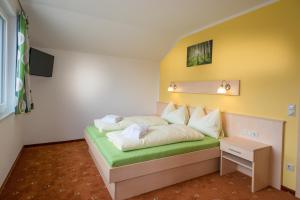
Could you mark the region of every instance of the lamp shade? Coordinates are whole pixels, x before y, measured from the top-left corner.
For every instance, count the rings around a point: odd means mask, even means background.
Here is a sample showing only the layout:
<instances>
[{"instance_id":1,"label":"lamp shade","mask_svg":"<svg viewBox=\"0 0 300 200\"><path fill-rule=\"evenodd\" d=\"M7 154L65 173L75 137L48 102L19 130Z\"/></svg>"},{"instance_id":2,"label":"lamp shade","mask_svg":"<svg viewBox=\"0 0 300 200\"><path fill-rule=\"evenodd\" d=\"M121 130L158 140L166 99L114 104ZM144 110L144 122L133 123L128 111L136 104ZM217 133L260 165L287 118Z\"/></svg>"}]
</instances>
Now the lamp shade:
<instances>
[{"instance_id":1,"label":"lamp shade","mask_svg":"<svg viewBox=\"0 0 300 200\"><path fill-rule=\"evenodd\" d=\"M176 84L173 82L171 82L168 88L169 93L170 92L174 92L176 89Z\"/></svg>"},{"instance_id":2,"label":"lamp shade","mask_svg":"<svg viewBox=\"0 0 300 200\"><path fill-rule=\"evenodd\" d=\"M173 86L170 85L168 88L168 92L173 92L174 90Z\"/></svg>"},{"instance_id":3,"label":"lamp shade","mask_svg":"<svg viewBox=\"0 0 300 200\"><path fill-rule=\"evenodd\" d=\"M223 85L219 87L217 91L218 94L226 94L227 90L225 89Z\"/></svg>"}]
</instances>

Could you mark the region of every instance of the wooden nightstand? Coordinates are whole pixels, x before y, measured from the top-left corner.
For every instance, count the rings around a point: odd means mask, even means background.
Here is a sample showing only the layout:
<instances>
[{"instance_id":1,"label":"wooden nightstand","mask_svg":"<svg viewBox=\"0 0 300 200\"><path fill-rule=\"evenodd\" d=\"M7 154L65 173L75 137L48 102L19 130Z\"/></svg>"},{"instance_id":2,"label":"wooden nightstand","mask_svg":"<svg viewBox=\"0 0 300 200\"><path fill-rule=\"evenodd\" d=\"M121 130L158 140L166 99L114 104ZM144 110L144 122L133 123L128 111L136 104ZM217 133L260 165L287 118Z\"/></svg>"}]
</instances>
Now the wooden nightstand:
<instances>
[{"instance_id":1,"label":"wooden nightstand","mask_svg":"<svg viewBox=\"0 0 300 200\"><path fill-rule=\"evenodd\" d=\"M270 184L269 172L270 168L270 158L271 146L261 143L239 137L229 137L222 139L220 144L221 152L221 163L220 174L221 176L238 170L252 177L252 184L251 191L255 192L266 187Z\"/></svg>"}]
</instances>

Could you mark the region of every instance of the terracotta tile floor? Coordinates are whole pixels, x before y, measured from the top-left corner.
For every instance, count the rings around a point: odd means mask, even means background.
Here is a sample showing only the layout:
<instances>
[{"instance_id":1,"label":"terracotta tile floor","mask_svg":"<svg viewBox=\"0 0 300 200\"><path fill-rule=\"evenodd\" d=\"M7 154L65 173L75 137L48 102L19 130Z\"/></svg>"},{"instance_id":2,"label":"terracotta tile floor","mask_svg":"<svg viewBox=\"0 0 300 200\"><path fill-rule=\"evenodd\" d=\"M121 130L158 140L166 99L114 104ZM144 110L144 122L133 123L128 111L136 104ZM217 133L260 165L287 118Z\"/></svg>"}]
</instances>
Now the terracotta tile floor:
<instances>
[{"instance_id":1,"label":"terracotta tile floor","mask_svg":"<svg viewBox=\"0 0 300 200\"><path fill-rule=\"evenodd\" d=\"M28 148L24 150L0 196L0 200L26 200L30 199L43 200L107 200L111 199L95 166L88 152L88 148L85 142L75 142ZM280 191L270 188L264 190L253 194L250 191L250 178L239 173L235 173L221 177L215 173L155 191L133 198L135 200L205 200L245 200L249 199L258 200L292 200L297 198L287 192Z\"/></svg>"}]
</instances>

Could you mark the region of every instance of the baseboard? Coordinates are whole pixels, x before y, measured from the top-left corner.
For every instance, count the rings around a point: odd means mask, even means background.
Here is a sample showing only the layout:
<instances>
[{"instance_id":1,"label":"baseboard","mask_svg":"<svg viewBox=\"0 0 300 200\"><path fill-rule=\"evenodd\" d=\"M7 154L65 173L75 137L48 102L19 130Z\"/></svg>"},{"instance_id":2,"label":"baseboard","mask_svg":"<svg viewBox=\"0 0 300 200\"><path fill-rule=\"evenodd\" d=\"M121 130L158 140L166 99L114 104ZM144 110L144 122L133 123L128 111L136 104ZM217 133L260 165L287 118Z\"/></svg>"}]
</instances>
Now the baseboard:
<instances>
[{"instance_id":1,"label":"baseboard","mask_svg":"<svg viewBox=\"0 0 300 200\"><path fill-rule=\"evenodd\" d=\"M293 190L287 187L283 186L281 186L281 190L284 191L291 193L291 194L295 195L296 191L295 193L295 190Z\"/></svg>"},{"instance_id":2,"label":"baseboard","mask_svg":"<svg viewBox=\"0 0 300 200\"><path fill-rule=\"evenodd\" d=\"M23 146L18 154L18 155L13 164L9 172L4 180L4 181L1 186L0 189L0 195L4 189L5 185L7 184L8 180L16 165L16 164L18 161L21 155L24 148L24 146Z\"/></svg>"},{"instance_id":3,"label":"baseboard","mask_svg":"<svg viewBox=\"0 0 300 200\"><path fill-rule=\"evenodd\" d=\"M32 144L28 145L24 145L24 148L28 148L40 146L52 145L59 144L74 142L77 142L84 141L83 137L82 139L77 139L64 141L52 142L44 143Z\"/></svg>"}]
</instances>

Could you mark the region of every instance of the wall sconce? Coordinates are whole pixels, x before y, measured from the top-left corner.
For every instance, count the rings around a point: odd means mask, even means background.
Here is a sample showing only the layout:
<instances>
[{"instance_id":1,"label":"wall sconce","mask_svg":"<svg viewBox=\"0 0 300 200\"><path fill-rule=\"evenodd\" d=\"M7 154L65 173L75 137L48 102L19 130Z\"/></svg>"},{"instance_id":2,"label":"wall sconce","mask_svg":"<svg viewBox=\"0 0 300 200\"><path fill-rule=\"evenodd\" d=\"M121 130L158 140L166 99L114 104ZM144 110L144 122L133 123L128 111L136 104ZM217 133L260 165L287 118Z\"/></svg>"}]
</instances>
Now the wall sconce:
<instances>
[{"instance_id":1,"label":"wall sconce","mask_svg":"<svg viewBox=\"0 0 300 200\"><path fill-rule=\"evenodd\" d=\"M224 80L222 80L221 84L217 91L218 94L226 94L228 90L229 91L231 88L231 84L230 86L229 82L227 82Z\"/></svg>"},{"instance_id":2,"label":"wall sconce","mask_svg":"<svg viewBox=\"0 0 300 200\"><path fill-rule=\"evenodd\" d=\"M170 83L168 87L168 91L171 92L181 93L196 94L211 94L215 95L216 94L220 94L232 96L239 96L240 94L240 80L215 80L211 81L184 81L180 82L170 81Z\"/></svg>"},{"instance_id":3,"label":"wall sconce","mask_svg":"<svg viewBox=\"0 0 300 200\"><path fill-rule=\"evenodd\" d=\"M168 92L174 92L175 91L177 87L175 83L173 82L171 82L168 88Z\"/></svg>"}]
</instances>

